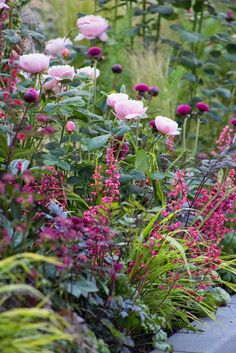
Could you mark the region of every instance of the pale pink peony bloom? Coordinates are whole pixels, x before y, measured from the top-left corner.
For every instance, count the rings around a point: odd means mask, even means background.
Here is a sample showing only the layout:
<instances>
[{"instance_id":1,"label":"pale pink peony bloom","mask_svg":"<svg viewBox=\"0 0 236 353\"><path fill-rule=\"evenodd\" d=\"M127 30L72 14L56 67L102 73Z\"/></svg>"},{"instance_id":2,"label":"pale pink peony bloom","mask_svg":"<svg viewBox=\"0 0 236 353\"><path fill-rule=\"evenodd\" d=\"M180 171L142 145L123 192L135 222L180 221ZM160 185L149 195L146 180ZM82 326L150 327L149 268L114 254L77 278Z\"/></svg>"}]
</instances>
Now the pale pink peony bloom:
<instances>
[{"instance_id":1,"label":"pale pink peony bloom","mask_svg":"<svg viewBox=\"0 0 236 353\"><path fill-rule=\"evenodd\" d=\"M77 70L77 74L83 74L87 75L89 79L93 80L95 75L94 76L95 72L95 69L93 67L87 66ZM96 70L96 77L97 79L100 75L100 72L97 68Z\"/></svg>"},{"instance_id":2,"label":"pale pink peony bloom","mask_svg":"<svg viewBox=\"0 0 236 353\"><path fill-rule=\"evenodd\" d=\"M10 8L9 7L6 3L5 5L6 0L0 0L0 10L5 8L6 9Z\"/></svg>"},{"instance_id":3,"label":"pale pink peony bloom","mask_svg":"<svg viewBox=\"0 0 236 353\"><path fill-rule=\"evenodd\" d=\"M91 15L87 15L78 19L77 24L80 33L78 35L74 40L79 41L85 39L85 38L90 40L93 39L98 38L102 41L107 41L108 37L106 32L108 28L108 21L100 16Z\"/></svg>"},{"instance_id":4,"label":"pale pink peony bloom","mask_svg":"<svg viewBox=\"0 0 236 353\"><path fill-rule=\"evenodd\" d=\"M136 119L144 115L146 112L148 108L144 108L143 103L142 101L134 100L121 100L123 101L118 101L114 106L115 114L118 119Z\"/></svg>"},{"instance_id":5,"label":"pale pink peony bloom","mask_svg":"<svg viewBox=\"0 0 236 353\"><path fill-rule=\"evenodd\" d=\"M157 116L155 119L155 126L157 130L163 134L168 135L179 135L180 133L178 130L178 124L174 121L166 117L161 116Z\"/></svg>"},{"instance_id":6,"label":"pale pink peony bloom","mask_svg":"<svg viewBox=\"0 0 236 353\"><path fill-rule=\"evenodd\" d=\"M26 72L36 74L41 73L48 69L49 65L49 57L43 54L38 53L34 53L32 54L24 55L20 56L19 61L19 65L22 70Z\"/></svg>"},{"instance_id":7,"label":"pale pink peony bloom","mask_svg":"<svg viewBox=\"0 0 236 353\"><path fill-rule=\"evenodd\" d=\"M57 38L55 39L49 40L46 44L46 52L53 56L62 55L63 51L68 45L72 45L72 43L69 38Z\"/></svg>"},{"instance_id":8,"label":"pale pink peony bloom","mask_svg":"<svg viewBox=\"0 0 236 353\"><path fill-rule=\"evenodd\" d=\"M59 93L61 90L62 86L60 82L61 81L59 81L55 79L46 80L46 79L50 77L48 76L43 77L45 78L46 81L43 84L43 92L45 93L50 90L54 92L55 93Z\"/></svg>"},{"instance_id":9,"label":"pale pink peony bloom","mask_svg":"<svg viewBox=\"0 0 236 353\"><path fill-rule=\"evenodd\" d=\"M129 98L129 96L127 94L123 93L111 93L111 94L107 96L107 105L113 108L114 108L115 104L120 101L124 101L125 100L126 102Z\"/></svg>"},{"instance_id":10,"label":"pale pink peony bloom","mask_svg":"<svg viewBox=\"0 0 236 353\"><path fill-rule=\"evenodd\" d=\"M73 79L76 74L74 69L75 68L69 65L56 65L58 66L53 66L48 69L48 75L54 79L58 80L59 81L66 79L70 80L74 80Z\"/></svg>"},{"instance_id":11,"label":"pale pink peony bloom","mask_svg":"<svg viewBox=\"0 0 236 353\"><path fill-rule=\"evenodd\" d=\"M65 126L65 130L69 133L73 133L71 132L75 131L76 127L75 123L72 121L68 121Z\"/></svg>"}]
</instances>

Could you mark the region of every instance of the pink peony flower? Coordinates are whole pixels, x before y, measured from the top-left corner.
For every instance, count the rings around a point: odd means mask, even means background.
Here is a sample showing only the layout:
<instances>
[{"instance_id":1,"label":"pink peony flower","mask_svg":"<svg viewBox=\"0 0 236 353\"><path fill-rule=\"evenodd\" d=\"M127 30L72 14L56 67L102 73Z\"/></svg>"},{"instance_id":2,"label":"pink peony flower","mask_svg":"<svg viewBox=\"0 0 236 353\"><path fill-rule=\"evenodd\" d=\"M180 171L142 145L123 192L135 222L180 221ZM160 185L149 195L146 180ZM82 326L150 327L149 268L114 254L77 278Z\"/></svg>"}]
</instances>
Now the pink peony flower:
<instances>
[{"instance_id":1,"label":"pink peony flower","mask_svg":"<svg viewBox=\"0 0 236 353\"><path fill-rule=\"evenodd\" d=\"M178 105L178 108L177 106L176 112L178 115L182 115L182 116L186 115L190 113L192 109L190 105L186 104L180 104L182 105Z\"/></svg>"},{"instance_id":2,"label":"pink peony flower","mask_svg":"<svg viewBox=\"0 0 236 353\"><path fill-rule=\"evenodd\" d=\"M73 80L74 77L76 73L75 72L74 67L73 67L69 65L56 65L58 66L53 66L48 69L48 75L54 79L60 81L65 79L72 80Z\"/></svg>"},{"instance_id":3,"label":"pink peony flower","mask_svg":"<svg viewBox=\"0 0 236 353\"><path fill-rule=\"evenodd\" d=\"M72 43L69 38L65 38L67 37L63 38L58 38L50 40L46 43L46 52L53 56L62 55L63 51L66 47L68 45L72 45Z\"/></svg>"},{"instance_id":4,"label":"pink peony flower","mask_svg":"<svg viewBox=\"0 0 236 353\"><path fill-rule=\"evenodd\" d=\"M34 53L32 54L24 55L20 56L19 61L19 65L22 70L26 72L36 74L41 73L48 69L49 65L49 57L43 54L38 53Z\"/></svg>"},{"instance_id":5,"label":"pink peony flower","mask_svg":"<svg viewBox=\"0 0 236 353\"><path fill-rule=\"evenodd\" d=\"M69 133L73 133L71 132L75 131L76 127L75 123L72 121L68 121L65 126L65 130Z\"/></svg>"},{"instance_id":6,"label":"pink peony flower","mask_svg":"<svg viewBox=\"0 0 236 353\"><path fill-rule=\"evenodd\" d=\"M144 108L143 103L142 101L132 100L121 100L123 101L118 101L114 106L115 114L118 119L133 119L138 118L144 115L146 112L148 108Z\"/></svg>"},{"instance_id":7,"label":"pink peony flower","mask_svg":"<svg viewBox=\"0 0 236 353\"><path fill-rule=\"evenodd\" d=\"M113 108L114 108L114 107L117 102L125 100L126 102L129 98L128 95L124 93L111 93L111 94L107 96L107 105Z\"/></svg>"},{"instance_id":8,"label":"pink peony flower","mask_svg":"<svg viewBox=\"0 0 236 353\"><path fill-rule=\"evenodd\" d=\"M43 83L43 92L45 93L47 91L51 90L55 93L61 92L60 91L62 86L60 82L61 81L59 81L55 79L51 79L46 81ZM49 76L45 76L45 79L49 78Z\"/></svg>"},{"instance_id":9,"label":"pink peony flower","mask_svg":"<svg viewBox=\"0 0 236 353\"><path fill-rule=\"evenodd\" d=\"M87 75L89 79L93 80L94 79L95 69L93 67L87 66L77 70L77 74L83 74ZM100 72L97 68L96 70L96 77L97 79L100 75Z\"/></svg>"},{"instance_id":10,"label":"pink peony flower","mask_svg":"<svg viewBox=\"0 0 236 353\"><path fill-rule=\"evenodd\" d=\"M98 38L103 41L107 41L108 37L106 32L108 28L108 21L100 16L91 15L87 15L78 19L77 24L80 33L79 34L74 40L79 41L85 39L85 38L90 40L93 39Z\"/></svg>"},{"instance_id":11,"label":"pink peony flower","mask_svg":"<svg viewBox=\"0 0 236 353\"><path fill-rule=\"evenodd\" d=\"M3 9L8 9L9 7L6 3L5 5L6 0L0 0L0 10Z\"/></svg>"},{"instance_id":12,"label":"pink peony flower","mask_svg":"<svg viewBox=\"0 0 236 353\"><path fill-rule=\"evenodd\" d=\"M207 112L209 111L209 107L206 103L202 102L198 102L196 105L196 107L199 111L203 112Z\"/></svg>"},{"instance_id":13,"label":"pink peony flower","mask_svg":"<svg viewBox=\"0 0 236 353\"><path fill-rule=\"evenodd\" d=\"M174 121L166 117L161 116L157 116L155 119L155 125L157 130L163 134L168 135L177 135L181 133L178 130L178 124Z\"/></svg>"}]
</instances>

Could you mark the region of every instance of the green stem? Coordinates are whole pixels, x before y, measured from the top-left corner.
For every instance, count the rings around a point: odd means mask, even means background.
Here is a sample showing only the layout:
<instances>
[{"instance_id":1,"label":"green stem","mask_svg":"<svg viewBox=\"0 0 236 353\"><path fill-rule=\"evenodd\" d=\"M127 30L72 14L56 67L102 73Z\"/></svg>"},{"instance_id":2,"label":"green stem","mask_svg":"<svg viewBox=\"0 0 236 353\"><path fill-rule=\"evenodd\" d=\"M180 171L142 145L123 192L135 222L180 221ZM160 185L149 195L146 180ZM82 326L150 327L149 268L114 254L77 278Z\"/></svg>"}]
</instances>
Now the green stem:
<instances>
[{"instance_id":1,"label":"green stem","mask_svg":"<svg viewBox=\"0 0 236 353\"><path fill-rule=\"evenodd\" d=\"M185 153L186 149L186 130L188 118L185 118L183 126L183 150Z\"/></svg>"},{"instance_id":2,"label":"green stem","mask_svg":"<svg viewBox=\"0 0 236 353\"><path fill-rule=\"evenodd\" d=\"M202 6L200 16L199 25L198 29L198 33L201 33L203 20L204 7L204 3L202 3Z\"/></svg>"},{"instance_id":3,"label":"green stem","mask_svg":"<svg viewBox=\"0 0 236 353\"><path fill-rule=\"evenodd\" d=\"M197 120L196 132L195 141L193 153L193 155L194 157L197 151L199 136L200 127L201 121L199 117Z\"/></svg>"},{"instance_id":4,"label":"green stem","mask_svg":"<svg viewBox=\"0 0 236 353\"><path fill-rule=\"evenodd\" d=\"M155 39L156 44L158 43L160 36L161 20L161 14L158 14L156 26L156 41Z\"/></svg>"},{"instance_id":5,"label":"green stem","mask_svg":"<svg viewBox=\"0 0 236 353\"><path fill-rule=\"evenodd\" d=\"M136 144L136 150L138 150L138 146L139 132L140 118L140 116L137 121L136 136L136 141L135 146Z\"/></svg>"},{"instance_id":6,"label":"green stem","mask_svg":"<svg viewBox=\"0 0 236 353\"><path fill-rule=\"evenodd\" d=\"M93 110L95 110L96 99L97 87L96 71L97 67L97 62L95 59L94 68L94 80L93 78L94 86L94 95L93 106Z\"/></svg>"},{"instance_id":7,"label":"green stem","mask_svg":"<svg viewBox=\"0 0 236 353\"><path fill-rule=\"evenodd\" d=\"M197 12L194 12L194 17L193 28L193 32L197 31L196 30L197 24Z\"/></svg>"}]
</instances>

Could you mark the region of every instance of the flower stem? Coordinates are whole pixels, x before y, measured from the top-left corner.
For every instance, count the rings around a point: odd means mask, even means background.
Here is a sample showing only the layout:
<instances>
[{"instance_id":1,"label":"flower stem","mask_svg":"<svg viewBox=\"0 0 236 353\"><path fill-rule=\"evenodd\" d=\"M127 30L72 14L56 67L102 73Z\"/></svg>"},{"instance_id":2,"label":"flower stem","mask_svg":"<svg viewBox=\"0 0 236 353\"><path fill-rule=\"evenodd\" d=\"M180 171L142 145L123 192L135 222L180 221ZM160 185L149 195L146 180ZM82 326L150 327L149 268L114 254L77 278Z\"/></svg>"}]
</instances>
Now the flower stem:
<instances>
[{"instance_id":1,"label":"flower stem","mask_svg":"<svg viewBox=\"0 0 236 353\"><path fill-rule=\"evenodd\" d=\"M199 117L197 120L196 132L195 141L193 153L193 155L194 157L197 151L199 136L200 127L201 121Z\"/></svg>"}]
</instances>

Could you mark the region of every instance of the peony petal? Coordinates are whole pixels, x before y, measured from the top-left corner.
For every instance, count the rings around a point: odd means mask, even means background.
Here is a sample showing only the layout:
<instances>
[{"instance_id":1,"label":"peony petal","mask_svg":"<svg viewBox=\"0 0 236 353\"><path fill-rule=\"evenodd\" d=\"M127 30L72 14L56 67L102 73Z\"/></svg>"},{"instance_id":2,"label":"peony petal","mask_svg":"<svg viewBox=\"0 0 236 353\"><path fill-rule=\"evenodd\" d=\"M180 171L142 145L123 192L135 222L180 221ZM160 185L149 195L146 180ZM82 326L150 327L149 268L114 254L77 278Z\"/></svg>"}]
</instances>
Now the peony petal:
<instances>
[{"instance_id":1,"label":"peony petal","mask_svg":"<svg viewBox=\"0 0 236 353\"><path fill-rule=\"evenodd\" d=\"M129 114L125 116L125 119L129 119L127 120L132 119L137 119L142 116L139 114L134 114L136 113L132 114Z\"/></svg>"},{"instance_id":2,"label":"peony petal","mask_svg":"<svg viewBox=\"0 0 236 353\"><path fill-rule=\"evenodd\" d=\"M105 42L108 41L109 38L106 32L103 32L99 37L100 40Z\"/></svg>"},{"instance_id":3,"label":"peony petal","mask_svg":"<svg viewBox=\"0 0 236 353\"><path fill-rule=\"evenodd\" d=\"M79 33L75 38L74 40L76 41L80 41L86 38L85 37L83 34Z\"/></svg>"}]
</instances>

